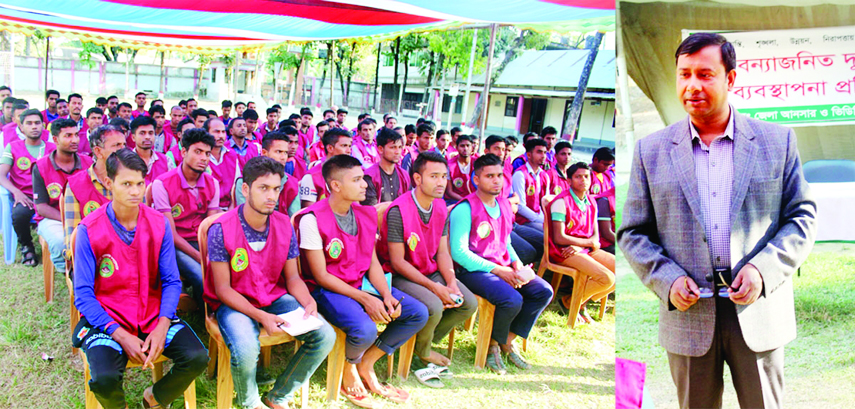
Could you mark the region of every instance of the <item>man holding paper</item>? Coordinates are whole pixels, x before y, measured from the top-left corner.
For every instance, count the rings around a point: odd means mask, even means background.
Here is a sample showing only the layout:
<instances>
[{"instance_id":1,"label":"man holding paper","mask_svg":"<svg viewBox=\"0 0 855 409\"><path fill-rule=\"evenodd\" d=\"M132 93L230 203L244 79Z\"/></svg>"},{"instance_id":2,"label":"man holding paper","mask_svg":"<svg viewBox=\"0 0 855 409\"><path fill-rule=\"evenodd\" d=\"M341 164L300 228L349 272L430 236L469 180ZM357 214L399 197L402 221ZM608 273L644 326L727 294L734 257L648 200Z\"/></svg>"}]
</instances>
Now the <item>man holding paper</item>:
<instances>
[{"instance_id":1,"label":"man holding paper","mask_svg":"<svg viewBox=\"0 0 855 409\"><path fill-rule=\"evenodd\" d=\"M282 164L268 157L255 157L248 160L244 168L241 189L246 202L222 215L208 230L208 257L212 273L206 276L204 299L216 312L220 330L231 354L232 375L238 402L240 408L287 408L294 394L311 376L335 345L335 332L317 313L317 305L298 272L297 259L299 252L295 235L287 215L275 211L284 172ZM270 334L286 331L303 343L263 401L259 397L256 375L260 346L258 339L260 326ZM296 317L297 322L289 322L281 316L297 309L306 311ZM303 321L314 321L315 325L307 332ZM288 257L280 257L278 252L286 250Z\"/></svg>"}]
</instances>

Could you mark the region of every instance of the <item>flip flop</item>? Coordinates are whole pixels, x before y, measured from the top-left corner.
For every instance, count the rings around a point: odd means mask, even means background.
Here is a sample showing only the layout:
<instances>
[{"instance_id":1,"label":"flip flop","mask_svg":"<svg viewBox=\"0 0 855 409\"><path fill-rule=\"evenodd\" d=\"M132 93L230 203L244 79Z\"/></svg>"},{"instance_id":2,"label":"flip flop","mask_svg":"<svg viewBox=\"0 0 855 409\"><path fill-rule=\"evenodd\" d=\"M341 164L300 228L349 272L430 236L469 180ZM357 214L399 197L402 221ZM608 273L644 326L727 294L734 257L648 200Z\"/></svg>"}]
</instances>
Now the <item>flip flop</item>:
<instances>
[{"instance_id":1,"label":"flip flop","mask_svg":"<svg viewBox=\"0 0 855 409\"><path fill-rule=\"evenodd\" d=\"M443 388L445 385L441 382L440 377L434 369L435 368L428 367L416 370L415 369L414 373L418 382L426 386L433 388Z\"/></svg>"},{"instance_id":2,"label":"flip flop","mask_svg":"<svg viewBox=\"0 0 855 409\"><path fill-rule=\"evenodd\" d=\"M363 394L357 393L348 393L346 389L342 385L340 392L349 402L358 407L371 409L375 407L375 402L368 393Z\"/></svg>"},{"instance_id":3,"label":"flip flop","mask_svg":"<svg viewBox=\"0 0 855 409\"><path fill-rule=\"evenodd\" d=\"M376 393L380 396L384 397L384 398L396 403L406 403L409 397L409 393L388 383L380 383L381 387L388 393Z\"/></svg>"},{"instance_id":4,"label":"flip flop","mask_svg":"<svg viewBox=\"0 0 855 409\"><path fill-rule=\"evenodd\" d=\"M431 363L427 363L427 368L432 368L440 379L449 379L453 378L453 372L446 366L442 366Z\"/></svg>"}]
</instances>

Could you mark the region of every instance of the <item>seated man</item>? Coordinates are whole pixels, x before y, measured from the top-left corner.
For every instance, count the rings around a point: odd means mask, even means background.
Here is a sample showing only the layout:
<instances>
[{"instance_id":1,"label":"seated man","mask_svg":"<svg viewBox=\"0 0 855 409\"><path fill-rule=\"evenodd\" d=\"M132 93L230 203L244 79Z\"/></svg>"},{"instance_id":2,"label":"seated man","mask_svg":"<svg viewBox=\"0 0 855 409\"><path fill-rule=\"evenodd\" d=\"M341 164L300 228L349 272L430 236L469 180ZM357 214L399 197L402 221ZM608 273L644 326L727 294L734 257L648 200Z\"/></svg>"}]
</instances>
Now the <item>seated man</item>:
<instances>
[{"instance_id":1,"label":"seated man","mask_svg":"<svg viewBox=\"0 0 855 409\"><path fill-rule=\"evenodd\" d=\"M545 157L547 143L543 139L531 138L525 144L527 159L525 165L517 169L513 175L513 191L522 199L516 217L516 223L523 226L538 230L542 234L543 230L544 212L541 208L541 200L549 192L549 180L546 172L542 167Z\"/></svg>"},{"instance_id":2,"label":"seated man","mask_svg":"<svg viewBox=\"0 0 855 409\"><path fill-rule=\"evenodd\" d=\"M432 121L426 121L417 126L416 134L418 135L416 140L415 149L413 149L405 155L402 161L402 168L408 172L410 167L420 153L430 151L435 148L435 139L436 127Z\"/></svg>"},{"instance_id":3,"label":"seated man","mask_svg":"<svg viewBox=\"0 0 855 409\"><path fill-rule=\"evenodd\" d=\"M294 215L300 210L299 187L297 180L286 172L281 179L280 191L278 200L275 205L275 209L290 216ZM289 148L289 139L284 133L276 131L277 132L269 132L262 140L262 156L269 157L284 166L288 156L287 152ZM244 182L244 177L238 177L235 183L235 200L236 206L244 204L246 200L241 187Z\"/></svg>"},{"instance_id":4,"label":"seated man","mask_svg":"<svg viewBox=\"0 0 855 409\"><path fill-rule=\"evenodd\" d=\"M22 264L29 266L34 266L38 264L30 228L31 220L35 212L35 205L33 201L32 169L36 161L49 154L55 149L55 145L42 139L44 123L42 113L35 109L28 109L19 115L20 128L25 136L25 140L14 140L7 144L0 162L0 185L8 190L12 197L13 203L11 211L12 224L17 236L22 258Z\"/></svg>"},{"instance_id":5,"label":"seated man","mask_svg":"<svg viewBox=\"0 0 855 409\"><path fill-rule=\"evenodd\" d=\"M411 296L425 305L429 314L427 323L417 335L415 353L423 363L432 363L444 367L451 363L449 359L431 349L432 342L437 342L447 335L451 329L474 314L478 305L476 297L461 283L456 279L448 245L447 208L442 196L447 183L448 169L446 159L435 152L427 152L419 155L411 168L412 176L415 186L412 191L401 196L391 203L385 216L385 222L381 227L381 238L378 244L378 256L383 262L384 270L394 272L392 286Z\"/></svg>"},{"instance_id":6,"label":"seated man","mask_svg":"<svg viewBox=\"0 0 855 409\"><path fill-rule=\"evenodd\" d=\"M107 161L107 187L112 193L112 201L88 215L78 227L74 252L75 305L82 316L73 333L73 344L85 352L91 373L90 388L105 409L126 408L123 378L128 359L149 368L161 354L173 360L173 366L165 376L143 392L144 407L165 407L182 394L194 379L205 370L208 362L207 351L189 325L177 318L176 309L181 289L169 224L165 217L143 204L146 169L145 162L127 148L111 155Z\"/></svg>"},{"instance_id":7,"label":"seated man","mask_svg":"<svg viewBox=\"0 0 855 409\"><path fill-rule=\"evenodd\" d=\"M89 135L89 141L93 157L95 162L83 172L79 172L69 178L64 192L65 210L65 233L66 247L70 246L71 235L82 219L95 210L109 202L112 197L110 192L106 187L107 174L106 169L106 160L112 153L125 147L125 137L121 130L110 125L102 125L95 128Z\"/></svg>"},{"instance_id":8,"label":"seated man","mask_svg":"<svg viewBox=\"0 0 855 409\"><path fill-rule=\"evenodd\" d=\"M457 141L456 149L458 154L453 157L449 166L449 175L451 183L448 186L445 193L445 201L449 204L457 203L473 192L473 188L470 183L471 153L472 143L470 135L459 135Z\"/></svg>"},{"instance_id":9,"label":"seated man","mask_svg":"<svg viewBox=\"0 0 855 409\"><path fill-rule=\"evenodd\" d=\"M203 129L211 135L214 139L215 144L211 151L207 172L217 181L220 187L219 208L224 211L230 208L232 205L231 189L234 185L235 181L241 174L242 164L238 155L230 148L226 146L226 141L227 135L225 126L219 117L212 117L205 122ZM241 124L240 118L231 121L234 124Z\"/></svg>"},{"instance_id":10,"label":"seated man","mask_svg":"<svg viewBox=\"0 0 855 409\"><path fill-rule=\"evenodd\" d=\"M329 122L321 121L313 129L317 129L317 134L312 144L308 149L308 156L309 168L313 167L317 164L322 164L326 154L325 153L322 140L323 136L330 128Z\"/></svg>"},{"instance_id":11,"label":"seated man","mask_svg":"<svg viewBox=\"0 0 855 409\"><path fill-rule=\"evenodd\" d=\"M606 147L601 147L595 152L590 166L591 172L591 180L590 193L596 198L605 195L610 189L614 195L613 190L615 186L612 174L609 171L614 164L615 158L610 148Z\"/></svg>"},{"instance_id":12,"label":"seated man","mask_svg":"<svg viewBox=\"0 0 855 409\"><path fill-rule=\"evenodd\" d=\"M245 164L247 160L253 157L259 156L259 151L257 142L250 142L247 137L248 135L247 118L241 118L236 122L230 122L227 145L229 150L235 153L239 160L241 168ZM262 135L259 135L258 140L260 141Z\"/></svg>"},{"instance_id":13,"label":"seated man","mask_svg":"<svg viewBox=\"0 0 855 409\"><path fill-rule=\"evenodd\" d=\"M597 198L596 203L598 214L597 222L598 226L598 231L600 238L600 247L605 251L614 255L616 238L615 233L615 201L614 188L612 188L611 194Z\"/></svg>"},{"instance_id":14,"label":"seated man","mask_svg":"<svg viewBox=\"0 0 855 409\"><path fill-rule=\"evenodd\" d=\"M171 225L177 264L181 278L193 289L192 294L197 307L202 307L202 293L203 289L200 254L198 250L197 233L199 225L206 217L219 212L219 185L211 175L205 172L211 150L214 145L213 137L202 129L192 129L184 133L181 143L184 159L180 166L162 175L152 185L153 209L165 214Z\"/></svg>"},{"instance_id":15,"label":"seated man","mask_svg":"<svg viewBox=\"0 0 855 409\"><path fill-rule=\"evenodd\" d=\"M263 327L271 336L281 332L288 323L279 316L301 307L306 311L304 317L317 316L317 305L299 274L297 260L299 253L297 239L288 217L274 210L279 197L280 180L284 174L283 166L273 159L263 156L250 159L244 167L244 181L240 188L247 201L218 218L208 231L208 257L211 267L205 283L205 300L215 312L221 332L231 354L232 376L240 408L287 408L296 390L306 383L334 346L336 335L332 327L325 322L321 328L296 336L303 343L277 380L275 385L262 402L258 395L257 366L260 352L259 327ZM278 133L270 132L264 140ZM287 258L281 255L287 248Z\"/></svg>"},{"instance_id":16,"label":"seated man","mask_svg":"<svg viewBox=\"0 0 855 409\"><path fill-rule=\"evenodd\" d=\"M377 228L377 215L374 208L355 203L364 200L366 186L360 161L348 155L329 156L323 167L323 177L329 187L330 197L315 203L297 217L303 261L308 268L306 279L321 313L332 324L347 334L346 357L348 363L344 370L342 389L348 399L357 406L372 407L372 401L365 389L395 402L406 402L409 396L407 392L392 386L380 384L374 371L374 363L383 355L392 353L425 326L428 314L424 305L394 288L390 288L374 250ZM378 338L376 323L388 324L383 332ZM367 275L370 286L365 286L364 279Z\"/></svg>"},{"instance_id":17,"label":"seated man","mask_svg":"<svg viewBox=\"0 0 855 409\"><path fill-rule=\"evenodd\" d=\"M403 147L403 136L391 129L383 127L376 139L379 162L369 167L365 172L364 178L368 185L366 193L366 199L360 204L367 205L374 205L380 202L391 202L410 190L410 178L408 173L401 168L399 164Z\"/></svg>"},{"instance_id":18,"label":"seated man","mask_svg":"<svg viewBox=\"0 0 855 409\"><path fill-rule=\"evenodd\" d=\"M513 364L521 369L527 369L531 366L515 351L513 341L518 336L527 338L538 317L552 299L553 292L549 284L539 277L521 274L523 266L513 248L509 239L513 225L513 213L510 202L501 195L503 180L503 164L500 158L491 154L485 154L473 163L473 175L477 190L455 206L450 215L450 242L452 259L460 266L458 279L475 294L495 305L495 315L486 365L497 374L505 374L506 370L500 352L504 353Z\"/></svg>"},{"instance_id":19,"label":"seated man","mask_svg":"<svg viewBox=\"0 0 855 409\"><path fill-rule=\"evenodd\" d=\"M78 154L92 157L93 160L91 149L89 141L90 134L94 132L97 128L103 124L103 119L104 113L100 108L94 107L87 110L85 119L87 126L83 129L79 129L79 143Z\"/></svg>"},{"instance_id":20,"label":"seated man","mask_svg":"<svg viewBox=\"0 0 855 409\"><path fill-rule=\"evenodd\" d=\"M316 164L300 181L300 194L301 206L305 208L316 202L325 198L329 195L328 188L322 174L322 164ZM352 138L348 131L341 128L333 128L326 132L322 140L326 154L324 159L337 155L350 155Z\"/></svg>"},{"instance_id":21,"label":"seated man","mask_svg":"<svg viewBox=\"0 0 855 409\"><path fill-rule=\"evenodd\" d=\"M525 165L528 159L527 153L524 153L511 161L512 172L515 172L519 168ZM524 134L522 142L524 146L527 141L533 138L540 138L540 135L534 132L529 132ZM510 156L507 156L506 159L510 160Z\"/></svg>"},{"instance_id":22,"label":"seated man","mask_svg":"<svg viewBox=\"0 0 855 409\"><path fill-rule=\"evenodd\" d=\"M615 280L615 256L600 248L597 217L597 208L593 198L587 193L590 186L590 168L582 161L568 168L570 179L570 189L557 196L549 206L552 222L549 243L550 258L559 263L576 269L589 277L587 284L583 291L582 300L582 308L579 313L578 321L590 324L591 320L584 307L588 300L602 298L614 290ZM571 294L561 299L565 306L569 305Z\"/></svg>"},{"instance_id":23,"label":"seated man","mask_svg":"<svg viewBox=\"0 0 855 409\"><path fill-rule=\"evenodd\" d=\"M33 197L36 208L37 232L47 243L51 257L51 261L58 272L62 273L66 271L64 252L66 245L59 207L59 197L66 188L67 180L73 175L90 166L92 161L89 157L77 155L79 136L76 121L69 119L62 118L54 120L51 124L51 133L56 149L52 152L40 158L32 169L32 179Z\"/></svg>"},{"instance_id":24,"label":"seated man","mask_svg":"<svg viewBox=\"0 0 855 409\"><path fill-rule=\"evenodd\" d=\"M549 194L557 195L569 189L569 181L570 177L567 173L568 169L571 165L572 153L572 147L568 141L561 141L555 144L554 153L554 159L553 166L546 171L549 181L550 189Z\"/></svg>"},{"instance_id":25,"label":"seated man","mask_svg":"<svg viewBox=\"0 0 855 409\"><path fill-rule=\"evenodd\" d=\"M178 124L176 133L174 134L175 142L166 154L167 157L171 164L171 168L179 167L183 159L181 144L180 141L183 133L190 129L194 128L194 122L189 118L184 118Z\"/></svg>"},{"instance_id":26,"label":"seated man","mask_svg":"<svg viewBox=\"0 0 855 409\"><path fill-rule=\"evenodd\" d=\"M145 116L141 115L131 121L130 126L131 135L135 145L133 149L146 163L148 171L146 178L146 184L149 185L161 175L170 170L169 162L164 154L154 150L154 142L157 123L151 116Z\"/></svg>"},{"instance_id":27,"label":"seated man","mask_svg":"<svg viewBox=\"0 0 855 409\"><path fill-rule=\"evenodd\" d=\"M148 112L150 117L155 120L156 125L154 141L153 142L153 150L165 155L174 143L174 133L171 129L171 123L166 120L166 111L162 105L152 105Z\"/></svg>"},{"instance_id":28,"label":"seated man","mask_svg":"<svg viewBox=\"0 0 855 409\"><path fill-rule=\"evenodd\" d=\"M301 148L299 134L296 128L292 126L280 127L280 132L286 135L289 141L288 150L288 157L285 166L285 172L293 177L297 180L301 180L304 175L308 172L308 166L304 157L305 151Z\"/></svg>"},{"instance_id":29,"label":"seated man","mask_svg":"<svg viewBox=\"0 0 855 409\"><path fill-rule=\"evenodd\" d=\"M365 170L379 162L379 144L374 140L375 134L375 121L369 118L362 120L358 126L358 132L353 140L352 155L360 161Z\"/></svg>"}]
</instances>

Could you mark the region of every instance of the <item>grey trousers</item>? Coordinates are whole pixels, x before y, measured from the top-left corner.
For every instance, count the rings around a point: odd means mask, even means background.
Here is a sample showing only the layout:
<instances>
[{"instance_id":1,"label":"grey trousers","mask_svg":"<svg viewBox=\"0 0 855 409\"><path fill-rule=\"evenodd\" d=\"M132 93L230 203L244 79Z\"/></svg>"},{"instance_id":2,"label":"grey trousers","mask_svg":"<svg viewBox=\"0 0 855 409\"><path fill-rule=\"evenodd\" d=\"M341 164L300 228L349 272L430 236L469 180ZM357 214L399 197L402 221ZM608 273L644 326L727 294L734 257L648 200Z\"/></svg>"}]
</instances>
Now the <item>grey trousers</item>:
<instances>
[{"instance_id":1,"label":"grey trousers","mask_svg":"<svg viewBox=\"0 0 855 409\"><path fill-rule=\"evenodd\" d=\"M777 409L782 407L784 390L783 370L784 366L784 347L764 352L755 352L749 349L744 340L733 303L726 299L716 297L716 327L711 347L705 355L698 357L692 357L668 353L669 364L673 380L677 388L679 404L681 408L722 408L724 362L729 367L741 409Z\"/></svg>"},{"instance_id":2,"label":"grey trousers","mask_svg":"<svg viewBox=\"0 0 855 409\"><path fill-rule=\"evenodd\" d=\"M427 307L429 315L428 321L416 337L415 354L420 357L428 357L431 352L431 343L440 341L444 337L458 324L464 321L475 313L478 307L477 297L458 280L456 284L463 294L464 302L460 307L444 309L441 300L429 289L411 281L398 274L393 274L392 285L399 290L413 297L421 302ZM445 281L439 272L435 272L426 276L430 280L446 285Z\"/></svg>"}]
</instances>

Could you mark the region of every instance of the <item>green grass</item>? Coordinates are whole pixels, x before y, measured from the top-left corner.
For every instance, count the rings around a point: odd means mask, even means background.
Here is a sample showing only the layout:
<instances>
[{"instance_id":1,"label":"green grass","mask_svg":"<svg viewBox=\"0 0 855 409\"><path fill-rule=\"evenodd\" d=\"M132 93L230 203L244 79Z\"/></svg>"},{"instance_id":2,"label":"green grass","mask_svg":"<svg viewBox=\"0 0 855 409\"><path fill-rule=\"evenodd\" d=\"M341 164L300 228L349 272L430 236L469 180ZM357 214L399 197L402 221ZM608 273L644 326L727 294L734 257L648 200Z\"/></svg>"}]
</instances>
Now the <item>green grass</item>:
<instances>
[{"instance_id":1,"label":"green grass","mask_svg":"<svg viewBox=\"0 0 855 409\"><path fill-rule=\"evenodd\" d=\"M477 324L473 332L457 330L452 368L456 378L446 382L446 388L437 390L422 386L412 374L406 382L396 379L392 383L405 388L411 393L411 401L403 405L384 403L382 407L393 408L439 407L491 408L529 407L548 408L601 408L614 407L614 314L610 307L603 322L571 329L566 326L566 318L553 303L539 320L528 341L528 352L524 354L533 366L529 372L509 368L509 375L497 376L486 370L476 370L473 365ZM63 278L57 275L55 302L45 304L41 266L35 268L13 265L0 267L0 365L3 369L0 379L0 408L84 408L83 366L80 357L71 356L68 293ZM133 408L140 407L142 391L151 384L150 372L132 368L125 375L125 389L129 406ZM207 379L203 374L196 381L198 408L215 408L216 381ZM326 363L314 374L310 387L310 407L324 407ZM293 352L293 343L274 347L271 371L277 375ZM201 317L185 317L205 344L209 341ZM382 359L375 367L379 375L385 373L386 360ZM341 398L333 407L354 407ZM42 351L56 358L48 363L41 359ZM447 344L445 340L434 347L443 352ZM184 407L180 397L172 407Z\"/></svg>"}]
</instances>

